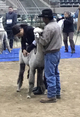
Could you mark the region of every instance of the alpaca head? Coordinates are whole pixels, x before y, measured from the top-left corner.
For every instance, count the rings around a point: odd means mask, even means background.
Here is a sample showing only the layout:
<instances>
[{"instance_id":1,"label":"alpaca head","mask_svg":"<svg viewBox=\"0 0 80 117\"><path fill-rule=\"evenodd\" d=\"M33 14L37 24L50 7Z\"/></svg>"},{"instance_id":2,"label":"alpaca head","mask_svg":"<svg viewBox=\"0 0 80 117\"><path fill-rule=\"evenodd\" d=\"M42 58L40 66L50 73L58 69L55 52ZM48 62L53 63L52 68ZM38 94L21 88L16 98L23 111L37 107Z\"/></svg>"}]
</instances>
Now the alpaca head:
<instances>
[{"instance_id":1,"label":"alpaca head","mask_svg":"<svg viewBox=\"0 0 80 117\"><path fill-rule=\"evenodd\" d=\"M39 37L42 35L43 31L41 28L37 27L35 28L34 29L34 33L36 42L38 43L39 41Z\"/></svg>"},{"instance_id":2,"label":"alpaca head","mask_svg":"<svg viewBox=\"0 0 80 117\"><path fill-rule=\"evenodd\" d=\"M34 29L34 34L39 33L37 34L41 35L43 31L44 30L38 27L37 27L35 28Z\"/></svg>"}]
</instances>

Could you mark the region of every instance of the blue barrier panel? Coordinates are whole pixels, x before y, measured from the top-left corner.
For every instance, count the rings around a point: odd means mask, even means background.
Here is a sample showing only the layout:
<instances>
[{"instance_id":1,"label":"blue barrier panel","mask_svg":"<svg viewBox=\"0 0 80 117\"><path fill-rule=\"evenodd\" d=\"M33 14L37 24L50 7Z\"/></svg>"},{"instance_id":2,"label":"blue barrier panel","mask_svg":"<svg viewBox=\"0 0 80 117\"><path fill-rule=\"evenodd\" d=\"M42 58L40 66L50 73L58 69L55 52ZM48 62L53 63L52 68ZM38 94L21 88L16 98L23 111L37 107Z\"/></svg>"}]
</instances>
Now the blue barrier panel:
<instances>
[{"instance_id":1,"label":"blue barrier panel","mask_svg":"<svg viewBox=\"0 0 80 117\"><path fill-rule=\"evenodd\" d=\"M0 56L0 62L14 61L19 61L19 52L20 48L16 48L12 50L10 54L8 51L8 50L3 51L2 55L1 53ZM73 54L71 54L71 49L69 45L69 52L65 53L64 50L65 52L65 48L63 45L60 51L61 53L61 59L65 59L74 58L80 58L80 45L76 45L75 48L75 53Z\"/></svg>"}]
</instances>

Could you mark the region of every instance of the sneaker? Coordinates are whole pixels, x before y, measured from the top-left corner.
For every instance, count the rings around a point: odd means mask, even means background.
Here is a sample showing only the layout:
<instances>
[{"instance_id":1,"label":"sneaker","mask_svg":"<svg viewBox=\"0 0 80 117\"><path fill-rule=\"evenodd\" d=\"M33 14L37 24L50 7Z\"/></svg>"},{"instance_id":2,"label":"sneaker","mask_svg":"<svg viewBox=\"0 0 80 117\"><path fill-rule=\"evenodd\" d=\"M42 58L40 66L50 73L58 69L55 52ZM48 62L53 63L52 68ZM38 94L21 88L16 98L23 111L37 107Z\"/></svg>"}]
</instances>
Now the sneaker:
<instances>
[{"instance_id":1,"label":"sneaker","mask_svg":"<svg viewBox=\"0 0 80 117\"><path fill-rule=\"evenodd\" d=\"M40 87L38 87L37 90L33 91L34 95L40 95L44 93L44 91L43 93Z\"/></svg>"},{"instance_id":2,"label":"sneaker","mask_svg":"<svg viewBox=\"0 0 80 117\"><path fill-rule=\"evenodd\" d=\"M72 52L72 54L75 53L75 50L72 50L71 54Z\"/></svg>"},{"instance_id":3,"label":"sneaker","mask_svg":"<svg viewBox=\"0 0 80 117\"><path fill-rule=\"evenodd\" d=\"M33 92L38 90L38 87L34 87L32 91Z\"/></svg>"},{"instance_id":4,"label":"sneaker","mask_svg":"<svg viewBox=\"0 0 80 117\"><path fill-rule=\"evenodd\" d=\"M68 50L65 50L65 52L68 52Z\"/></svg>"},{"instance_id":5,"label":"sneaker","mask_svg":"<svg viewBox=\"0 0 80 117\"><path fill-rule=\"evenodd\" d=\"M10 51L12 51L12 48L10 48Z\"/></svg>"}]
</instances>

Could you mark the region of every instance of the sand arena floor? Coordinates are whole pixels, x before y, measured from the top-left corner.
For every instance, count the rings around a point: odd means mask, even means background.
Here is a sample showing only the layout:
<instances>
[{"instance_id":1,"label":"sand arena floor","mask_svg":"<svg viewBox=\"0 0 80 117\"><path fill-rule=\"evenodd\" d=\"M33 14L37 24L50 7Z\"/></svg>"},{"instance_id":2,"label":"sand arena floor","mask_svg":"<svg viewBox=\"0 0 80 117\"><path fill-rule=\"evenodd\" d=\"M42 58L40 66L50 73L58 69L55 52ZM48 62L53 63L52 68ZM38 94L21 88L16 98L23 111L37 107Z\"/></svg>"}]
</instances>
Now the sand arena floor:
<instances>
[{"instance_id":1,"label":"sand arena floor","mask_svg":"<svg viewBox=\"0 0 80 117\"><path fill-rule=\"evenodd\" d=\"M62 98L55 103L47 104L42 104L39 102L41 98L47 96L45 95L40 95L36 96L34 95L33 94L32 99L28 100L26 96L27 96L28 88L28 81L26 77L27 75L27 71L28 67L26 65L26 70L25 70L23 86L22 87L21 92L17 93L16 91L17 85L17 81L19 69L19 62L0 62L0 117L80 117L80 58L75 58L77 59L61 59L59 67L61 82L61 96ZM20 47L20 43L16 43L15 42L14 47ZM80 45L79 37L76 44L79 45Z\"/></svg>"}]
</instances>

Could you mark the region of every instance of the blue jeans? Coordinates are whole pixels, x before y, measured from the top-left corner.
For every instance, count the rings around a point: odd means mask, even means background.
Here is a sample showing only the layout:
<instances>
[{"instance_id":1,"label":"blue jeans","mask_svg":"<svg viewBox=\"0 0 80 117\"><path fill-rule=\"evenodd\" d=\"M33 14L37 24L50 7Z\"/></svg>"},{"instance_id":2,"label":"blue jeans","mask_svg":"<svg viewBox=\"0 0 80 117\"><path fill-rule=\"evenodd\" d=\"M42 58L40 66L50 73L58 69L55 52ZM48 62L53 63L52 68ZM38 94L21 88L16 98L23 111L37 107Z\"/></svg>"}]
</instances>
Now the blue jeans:
<instances>
[{"instance_id":1,"label":"blue jeans","mask_svg":"<svg viewBox=\"0 0 80 117\"><path fill-rule=\"evenodd\" d=\"M45 66L44 69L46 79L47 85L48 94L47 92L48 98L52 98L56 96L56 95L60 95L60 89L61 91L60 84L60 78L58 68L59 63L60 59L60 51L53 53L47 53L44 57Z\"/></svg>"}]
</instances>

